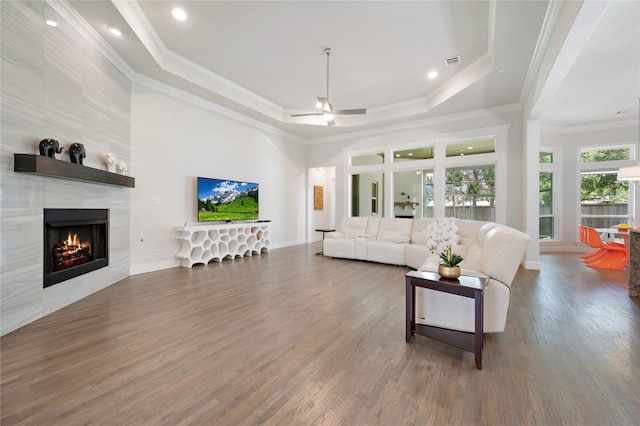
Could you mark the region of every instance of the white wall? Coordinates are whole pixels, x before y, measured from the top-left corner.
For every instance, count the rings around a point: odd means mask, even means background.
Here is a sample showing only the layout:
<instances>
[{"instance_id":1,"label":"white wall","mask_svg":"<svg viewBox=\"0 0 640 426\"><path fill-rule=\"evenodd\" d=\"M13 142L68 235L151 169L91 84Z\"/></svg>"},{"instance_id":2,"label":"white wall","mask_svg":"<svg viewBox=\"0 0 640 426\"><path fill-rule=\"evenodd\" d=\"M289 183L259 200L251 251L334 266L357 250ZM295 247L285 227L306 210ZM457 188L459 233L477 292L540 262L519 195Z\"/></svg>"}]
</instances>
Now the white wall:
<instances>
[{"instance_id":1,"label":"white wall","mask_svg":"<svg viewBox=\"0 0 640 426\"><path fill-rule=\"evenodd\" d=\"M307 186L306 147L298 142L253 126L251 120L240 117L235 119L220 113L221 109L184 93L171 90L163 92L135 82L132 88L131 114L133 150L131 168L139 177L132 202L131 274L178 266L179 262L175 256L180 247L176 239L175 227L196 222L196 180L197 176L258 182L260 186L260 218L270 220L271 249L305 242ZM154 199L159 200L159 204L153 204Z\"/></svg>"}]
</instances>

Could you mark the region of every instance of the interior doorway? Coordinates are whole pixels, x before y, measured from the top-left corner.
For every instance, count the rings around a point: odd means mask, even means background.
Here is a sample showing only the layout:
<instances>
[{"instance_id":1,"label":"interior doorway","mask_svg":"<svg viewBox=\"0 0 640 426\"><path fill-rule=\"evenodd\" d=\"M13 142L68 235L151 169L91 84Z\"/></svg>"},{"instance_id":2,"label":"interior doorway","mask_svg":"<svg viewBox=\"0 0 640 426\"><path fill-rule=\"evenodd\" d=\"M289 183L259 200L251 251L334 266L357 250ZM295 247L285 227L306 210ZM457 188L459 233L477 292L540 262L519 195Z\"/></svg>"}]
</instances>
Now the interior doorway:
<instances>
[{"instance_id":1,"label":"interior doorway","mask_svg":"<svg viewBox=\"0 0 640 426\"><path fill-rule=\"evenodd\" d=\"M323 167L313 167L308 170L308 225L307 240L311 242L322 240L322 233L315 230L320 229L328 230L335 229L335 166L327 166Z\"/></svg>"}]
</instances>

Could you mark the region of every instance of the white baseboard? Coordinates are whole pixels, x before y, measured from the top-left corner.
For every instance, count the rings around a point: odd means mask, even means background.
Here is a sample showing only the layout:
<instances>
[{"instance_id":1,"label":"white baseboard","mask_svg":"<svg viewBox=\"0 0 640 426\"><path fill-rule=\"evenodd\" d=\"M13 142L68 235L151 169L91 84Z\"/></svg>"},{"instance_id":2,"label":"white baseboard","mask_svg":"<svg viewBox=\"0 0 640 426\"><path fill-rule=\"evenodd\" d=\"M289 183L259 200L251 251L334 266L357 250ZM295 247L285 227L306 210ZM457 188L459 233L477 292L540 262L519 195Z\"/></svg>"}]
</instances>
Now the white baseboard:
<instances>
[{"instance_id":1,"label":"white baseboard","mask_svg":"<svg viewBox=\"0 0 640 426\"><path fill-rule=\"evenodd\" d=\"M174 260L170 260L159 262L141 265L132 266L130 269L130 275L135 275L167 269L178 267L180 267L180 259L176 259Z\"/></svg>"}]
</instances>

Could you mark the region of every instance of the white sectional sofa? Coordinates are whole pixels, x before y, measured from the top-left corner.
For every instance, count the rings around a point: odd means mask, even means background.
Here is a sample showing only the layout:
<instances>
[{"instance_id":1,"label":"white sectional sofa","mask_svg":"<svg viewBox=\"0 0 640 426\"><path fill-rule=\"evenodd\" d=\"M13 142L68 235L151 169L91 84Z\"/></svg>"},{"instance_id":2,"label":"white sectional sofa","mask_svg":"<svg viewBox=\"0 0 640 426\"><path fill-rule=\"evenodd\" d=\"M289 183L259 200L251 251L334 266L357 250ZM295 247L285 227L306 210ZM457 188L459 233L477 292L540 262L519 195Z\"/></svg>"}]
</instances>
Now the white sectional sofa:
<instances>
[{"instance_id":1,"label":"white sectional sofa","mask_svg":"<svg viewBox=\"0 0 640 426\"><path fill-rule=\"evenodd\" d=\"M453 250L464 258L460 266L463 274L484 277L489 279L484 292L484 333L504 331L511 294L511 285L529 242L529 235L514 229L497 223L458 219L455 221L461 241ZM398 265L405 265L417 270L436 271L439 263L438 256L430 253L426 245L423 231L434 219L428 219L347 217L342 219L338 231L326 234L323 244L324 256L370 261ZM423 289L416 289L416 323L470 332L474 331L474 311L473 300L450 294Z\"/></svg>"}]
</instances>

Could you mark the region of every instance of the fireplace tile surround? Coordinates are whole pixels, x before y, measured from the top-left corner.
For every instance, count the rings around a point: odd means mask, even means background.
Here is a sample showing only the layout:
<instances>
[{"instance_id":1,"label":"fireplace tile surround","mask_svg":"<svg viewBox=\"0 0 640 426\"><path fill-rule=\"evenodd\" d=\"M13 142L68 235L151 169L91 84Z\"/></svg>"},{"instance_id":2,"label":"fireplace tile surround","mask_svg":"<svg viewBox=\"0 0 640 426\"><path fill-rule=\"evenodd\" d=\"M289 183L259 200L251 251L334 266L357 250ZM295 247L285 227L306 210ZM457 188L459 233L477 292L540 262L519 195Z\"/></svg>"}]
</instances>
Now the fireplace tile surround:
<instances>
[{"instance_id":1,"label":"fireplace tile surround","mask_svg":"<svg viewBox=\"0 0 640 426\"><path fill-rule=\"evenodd\" d=\"M91 43L77 24L68 21L54 9L59 5L42 2L0 2L3 46L0 55L2 78L0 102L0 182L0 335L6 334L129 276L132 189L14 172L14 153L38 154L38 141L47 137L58 139L65 148L72 142L82 142L87 149L86 166L106 170L102 157L109 151L131 166L130 118L131 114L131 81ZM110 209L110 246L108 266L43 289L43 224L45 208L85 208ZM43 21L45 16L63 23L64 31L49 31ZM69 161L66 149L58 158L63 161Z\"/></svg>"}]
</instances>

